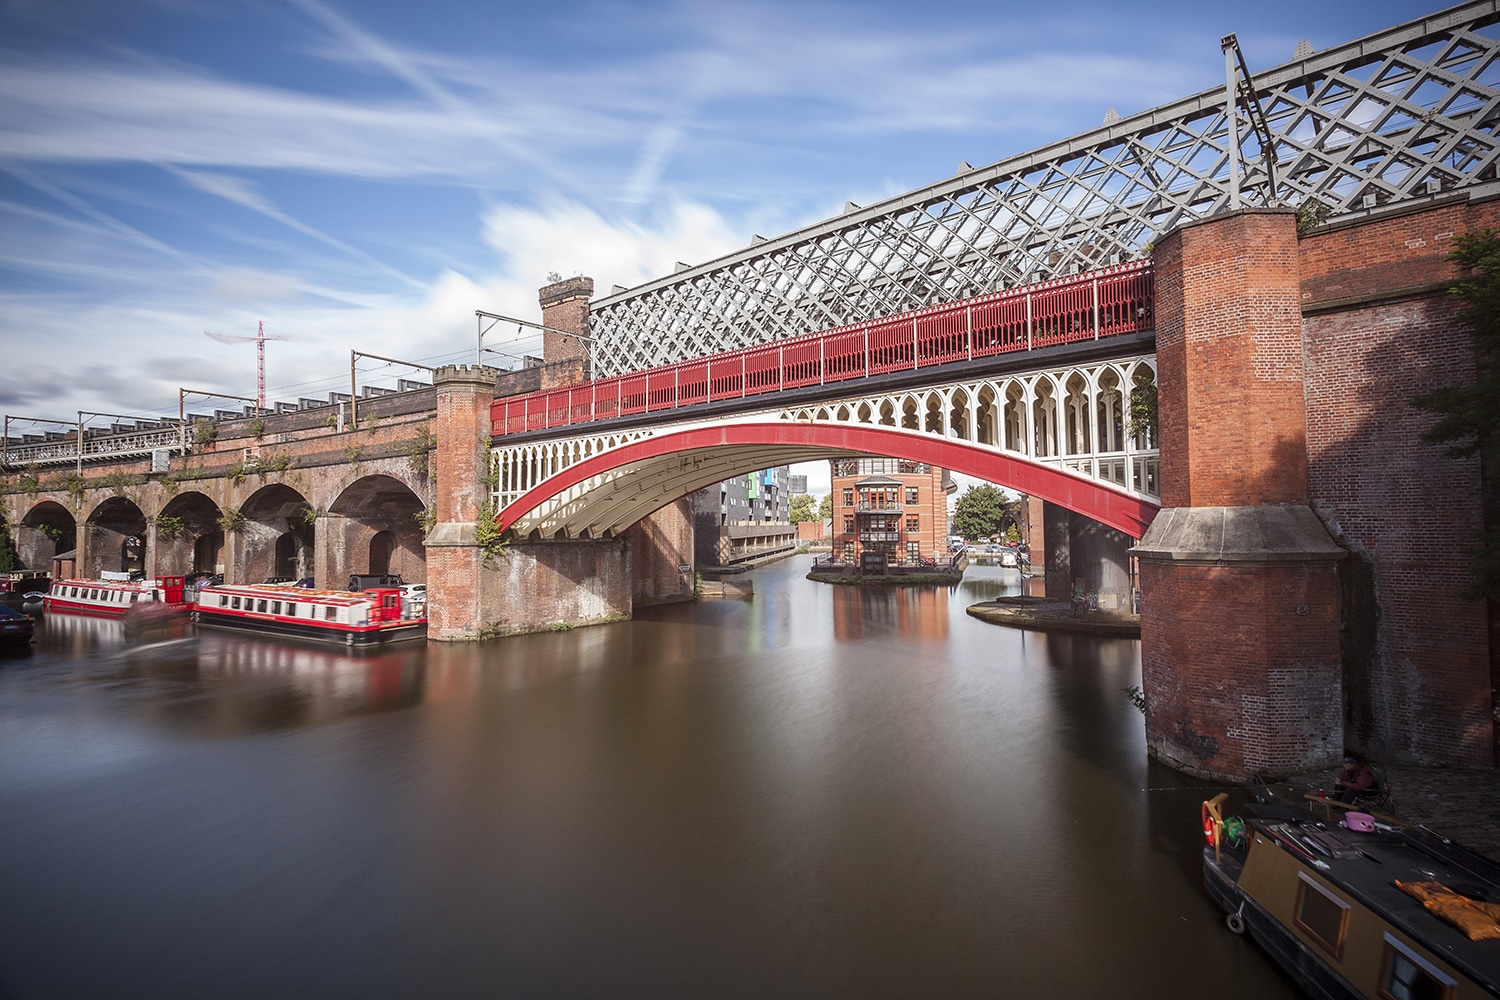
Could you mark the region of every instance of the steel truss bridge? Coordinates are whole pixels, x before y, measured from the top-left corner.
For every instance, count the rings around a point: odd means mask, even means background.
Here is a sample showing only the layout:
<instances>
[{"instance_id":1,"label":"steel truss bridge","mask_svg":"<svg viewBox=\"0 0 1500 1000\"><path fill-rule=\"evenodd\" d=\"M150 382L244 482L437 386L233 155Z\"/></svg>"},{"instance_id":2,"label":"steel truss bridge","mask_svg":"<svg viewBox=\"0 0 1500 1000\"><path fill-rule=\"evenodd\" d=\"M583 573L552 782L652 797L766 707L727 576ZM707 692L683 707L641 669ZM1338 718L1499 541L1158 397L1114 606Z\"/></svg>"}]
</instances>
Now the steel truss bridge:
<instances>
[{"instance_id":1,"label":"steel truss bridge","mask_svg":"<svg viewBox=\"0 0 1500 1000\"><path fill-rule=\"evenodd\" d=\"M1300 45L1295 60L1253 75L1231 123L1226 87L1218 87L868 207L850 206L844 215L596 301L591 310L595 373L609 376L785 339L1139 259L1159 235L1183 222L1210 216L1229 208L1232 162L1244 203L1307 206L1310 220L1461 189L1495 179L1500 101L1500 0L1486 0L1455 7L1316 54ZM1256 128L1257 120L1267 126L1276 162L1272 189ZM1239 156L1230 157L1232 133Z\"/></svg>"},{"instance_id":2,"label":"steel truss bridge","mask_svg":"<svg viewBox=\"0 0 1500 1000\"><path fill-rule=\"evenodd\" d=\"M610 537L677 497L728 478L782 463L867 454L907 459L974 475L1060 503L1139 538L1159 504L1157 445L1146 430L1133 427L1128 413L1132 399L1155 390L1153 279L1149 262L1140 262L764 345L549 391L498 399L492 405L491 499L501 527L532 539Z\"/></svg>"}]
</instances>

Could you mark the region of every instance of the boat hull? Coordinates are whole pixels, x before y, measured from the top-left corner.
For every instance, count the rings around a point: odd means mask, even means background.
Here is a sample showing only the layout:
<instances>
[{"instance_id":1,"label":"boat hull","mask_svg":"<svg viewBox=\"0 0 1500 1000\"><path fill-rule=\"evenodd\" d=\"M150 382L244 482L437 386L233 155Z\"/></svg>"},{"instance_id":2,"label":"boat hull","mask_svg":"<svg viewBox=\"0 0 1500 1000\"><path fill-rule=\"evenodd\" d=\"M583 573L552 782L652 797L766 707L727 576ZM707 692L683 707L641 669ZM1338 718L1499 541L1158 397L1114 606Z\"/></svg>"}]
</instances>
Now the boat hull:
<instances>
[{"instance_id":1,"label":"boat hull","mask_svg":"<svg viewBox=\"0 0 1500 1000\"><path fill-rule=\"evenodd\" d=\"M1365 996L1321 960L1314 951L1288 931L1263 908L1240 889L1237 883L1238 865L1229 860L1215 861L1213 849L1204 851L1203 877L1205 889L1213 900L1229 914L1239 913L1245 924L1245 932L1311 997L1321 1000L1366 1000Z\"/></svg>"},{"instance_id":2,"label":"boat hull","mask_svg":"<svg viewBox=\"0 0 1500 1000\"><path fill-rule=\"evenodd\" d=\"M223 613L200 607L192 615L194 622L203 627L246 632L254 634L290 637L350 647L371 647L406 641L425 640L427 632L426 620L367 626L350 626L341 624L294 621L272 617L248 617L243 614Z\"/></svg>"}]
</instances>

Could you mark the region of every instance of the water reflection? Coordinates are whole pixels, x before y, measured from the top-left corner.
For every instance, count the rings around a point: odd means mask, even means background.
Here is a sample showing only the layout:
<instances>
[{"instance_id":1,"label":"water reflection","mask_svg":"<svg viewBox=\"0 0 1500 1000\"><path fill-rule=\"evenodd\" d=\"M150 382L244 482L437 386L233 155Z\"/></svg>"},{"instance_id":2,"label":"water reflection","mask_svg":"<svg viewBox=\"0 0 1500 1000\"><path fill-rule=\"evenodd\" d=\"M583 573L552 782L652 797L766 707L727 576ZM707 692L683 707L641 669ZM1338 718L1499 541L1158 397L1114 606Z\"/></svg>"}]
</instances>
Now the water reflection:
<instances>
[{"instance_id":1,"label":"water reflection","mask_svg":"<svg viewBox=\"0 0 1500 1000\"><path fill-rule=\"evenodd\" d=\"M933 639L945 638L948 634L949 592L947 588L925 586L919 587L901 587L893 586L865 587L838 585L826 585L832 587L834 627L834 637L840 641L859 640L869 635L890 632Z\"/></svg>"},{"instance_id":2,"label":"water reflection","mask_svg":"<svg viewBox=\"0 0 1500 1000\"><path fill-rule=\"evenodd\" d=\"M482 644L431 644L362 654L214 632L189 641L130 645L114 621L54 616L31 658L0 665L0 923L13 943L0 970L0 996L307 997L712 995L754 997L1171 996L1200 981L1224 998L1293 996L1252 946L1227 934L1194 878L1198 788L1145 762L1141 718L1122 690L1139 680L1138 643L1018 632L968 618L966 605L1019 587L1014 571L977 567L959 587L862 590L806 582L806 559L756 570L754 599L646 608L631 622Z\"/></svg>"}]
</instances>

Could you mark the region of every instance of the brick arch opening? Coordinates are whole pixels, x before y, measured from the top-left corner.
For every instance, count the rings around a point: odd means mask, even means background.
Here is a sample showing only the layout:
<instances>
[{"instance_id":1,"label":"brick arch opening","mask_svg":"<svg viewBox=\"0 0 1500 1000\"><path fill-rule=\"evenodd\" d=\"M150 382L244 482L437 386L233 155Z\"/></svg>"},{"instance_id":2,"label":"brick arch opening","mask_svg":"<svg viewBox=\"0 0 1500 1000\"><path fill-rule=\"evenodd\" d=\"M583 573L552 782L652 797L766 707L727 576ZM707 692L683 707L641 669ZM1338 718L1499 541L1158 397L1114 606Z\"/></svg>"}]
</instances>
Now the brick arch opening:
<instances>
[{"instance_id":1,"label":"brick arch opening","mask_svg":"<svg viewBox=\"0 0 1500 1000\"><path fill-rule=\"evenodd\" d=\"M420 518L425 508L423 501L405 483L389 475L375 474L362 477L345 488L329 507L326 516L330 549L327 560L331 572L341 579L354 574L400 575L405 582L426 583L426 555Z\"/></svg>"},{"instance_id":2,"label":"brick arch opening","mask_svg":"<svg viewBox=\"0 0 1500 1000\"><path fill-rule=\"evenodd\" d=\"M17 527L15 542L18 556L22 567L31 570L50 570L68 576L76 575L71 564L64 568L53 569L53 560L59 556L66 556L70 559L76 548L77 523L72 513L62 504L49 500L42 500L30 508Z\"/></svg>"},{"instance_id":3,"label":"brick arch opening","mask_svg":"<svg viewBox=\"0 0 1500 1000\"><path fill-rule=\"evenodd\" d=\"M239 509L244 521L229 540L233 556L229 561L236 580L244 582L259 582L263 580L296 580L313 576L315 541L313 507L300 492L284 484L270 484L254 492Z\"/></svg>"},{"instance_id":4,"label":"brick arch opening","mask_svg":"<svg viewBox=\"0 0 1500 1000\"><path fill-rule=\"evenodd\" d=\"M158 514L156 525L156 574L187 575L195 573L224 573L224 532L219 522L222 511L217 503L201 492L185 491L172 498Z\"/></svg>"},{"instance_id":5,"label":"brick arch opening","mask_svg":"<svg viewBox=\"0 0 1500 1000\"><path fill-rule=\"evenodd\" d=\"M114 496L100 502L88 516L85 523L87 537L78 558L77 571L81 577L95 578L105 571L143 574L145 567L145 539L147 520L141 508L126 497Z\"/></svg>"}]
</instances>

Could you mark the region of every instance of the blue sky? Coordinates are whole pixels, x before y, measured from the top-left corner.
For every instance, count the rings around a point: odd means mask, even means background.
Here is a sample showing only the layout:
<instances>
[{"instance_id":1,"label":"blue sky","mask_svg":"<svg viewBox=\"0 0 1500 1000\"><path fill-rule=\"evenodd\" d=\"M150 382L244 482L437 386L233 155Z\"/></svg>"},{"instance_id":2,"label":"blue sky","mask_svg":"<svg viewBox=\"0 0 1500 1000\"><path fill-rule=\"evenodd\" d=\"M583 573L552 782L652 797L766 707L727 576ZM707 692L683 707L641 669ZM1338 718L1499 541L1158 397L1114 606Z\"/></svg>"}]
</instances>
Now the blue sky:
<instances>
[{"instance_id":1,"label":"blue sky","mask_svg":"<svg viewBox=\"0 0 1500 1000\"><path fill-rule=\"evenodd\" d=\"M537 318L536 290L550 273L592 275L600 292L650 278L837 213L847 199L863 204L950 176L961 159L979 166L1097 125L1110 106L1124 116L1223 82L1218 37L1237 31L1253 71L1288 60L1300 38L1321 49L1436 9L1382 0L1126 6L1091 3L490 3L321 0L0 0L0 410L70 420L78 409L145 415L175 413L179 386L254 395L254 346L213 342L202 331L252 336L259 320L284 340L267 346L270 397L290 400L346 387L350 349L416 360L471 360L476 308ZM361 378L391 384L400 372L389 368Z\"/></svg>"}]
</instances>

